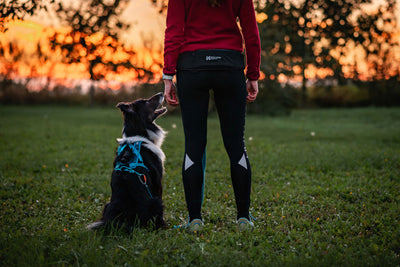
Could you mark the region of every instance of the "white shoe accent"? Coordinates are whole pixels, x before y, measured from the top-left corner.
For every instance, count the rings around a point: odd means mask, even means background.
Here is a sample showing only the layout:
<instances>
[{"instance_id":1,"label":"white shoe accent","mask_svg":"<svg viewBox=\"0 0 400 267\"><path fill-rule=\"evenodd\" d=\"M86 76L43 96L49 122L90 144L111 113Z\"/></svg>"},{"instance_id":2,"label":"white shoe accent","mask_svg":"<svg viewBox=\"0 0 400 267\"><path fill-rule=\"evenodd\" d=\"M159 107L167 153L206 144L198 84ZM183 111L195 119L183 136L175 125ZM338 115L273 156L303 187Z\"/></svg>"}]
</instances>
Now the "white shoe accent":
<instances>
[{"instance_id":1,"label":"white shoe accent","mask_svg":"<svg viewBox=\"0 0 400 267\"><path fill-rule=\"evenodd\" d=\"M193 165L194 163L189 157L186 153L185 160L185 171Z\"/></svg>"},{"instance_id":2,"label":"white shoe accent","mask_svg":"<svg viewBox=\"0 0 400 267\"><path fill-rule=\"evenodd\" d=\"M247 164L245 154L243 154L243 155L239 162L237 163L246 169L247 171Z\"/></svg>"}]
</instances>

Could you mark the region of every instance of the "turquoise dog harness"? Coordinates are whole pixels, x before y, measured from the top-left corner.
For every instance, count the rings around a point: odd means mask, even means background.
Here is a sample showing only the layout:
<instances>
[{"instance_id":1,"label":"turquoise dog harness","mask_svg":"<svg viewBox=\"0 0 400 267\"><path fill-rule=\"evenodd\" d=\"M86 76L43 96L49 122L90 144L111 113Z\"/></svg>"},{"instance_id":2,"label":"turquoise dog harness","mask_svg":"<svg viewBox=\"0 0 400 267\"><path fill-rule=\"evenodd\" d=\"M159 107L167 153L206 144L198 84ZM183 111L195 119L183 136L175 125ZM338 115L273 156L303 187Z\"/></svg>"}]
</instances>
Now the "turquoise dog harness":
<instances>
[{"instance_id":1,"label":"turquoise dog harness","mask_svg":"<svg viewBox=\"0 0 400 267\"><path fill-rule=\"evenodd\" d=\"M132 173L137 175L140 182L145 186L150 197L153 198L153 197L148 187L147 182L147 180L146 175L137 171L137 168L141 167L148 171L149 171L147 167L144 165L142 157L140 151L141 151L141 147L142 141L136 141L138 142L130 143L124 143L119 146L117 152L117 157L121 155L125 149L130 149L132 154L132 156L128 162L121 162L120 160L116 161L114 169L114 171L119 171Z\"/></svg>"}]
</instances>

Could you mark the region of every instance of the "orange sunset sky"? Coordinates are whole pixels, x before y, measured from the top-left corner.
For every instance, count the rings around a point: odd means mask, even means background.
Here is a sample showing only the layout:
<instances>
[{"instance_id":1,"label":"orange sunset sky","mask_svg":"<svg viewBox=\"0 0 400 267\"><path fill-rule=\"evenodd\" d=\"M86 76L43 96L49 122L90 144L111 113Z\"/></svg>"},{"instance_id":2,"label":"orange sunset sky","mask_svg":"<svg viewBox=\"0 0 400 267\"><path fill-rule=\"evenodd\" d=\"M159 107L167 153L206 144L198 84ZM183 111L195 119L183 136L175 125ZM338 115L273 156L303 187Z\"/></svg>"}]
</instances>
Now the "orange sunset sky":
<instances>
[{"instance_id":1,"label":"orange sunset sky","mask_svg":"<svg viewBox=\"0 0 400 267\"><path fill-rule=\"evenodd\" d=\"M153 59L156 58L157 62L162 62L161 56L163 47L163 36L165 28L165 15L159 14L158 7L154 6L150 0L133 0L127 7L122 15L125 21L131 24L131 28L126 32L122 33L121 37L125 44L132 46L137 53L135 63L141 67L150 68L155 74L155 80L161 75L161 69L153 64ZM52 33L55 29L62 30L62 25L60 25L54 12L47 12L41 11L32 17L26 16L24 21L12 21L7 24L8 30L4 33L0 33L0 40L3 44L7 41L13 41L23 48L26 54L34 53L37 47L37 42L44 39ZM37 66L35 71L38 76L50 76L61 79L87 79L88 76L83 65L68 66L62 63L51 66L51 74L48 74L50 66ZM21 63L18 69L18 73L11 76L13 78L17 78L14 76L32 76L30 67ZM125 82L135 78L135 74L116 77L109 77L118 81ZM4 72L5 65L0 60L0 72ZM151 43L151 49L143 49L145 43ZM34 60L28 58L24 61Z\"/></svg>"},{"instance_id":2,"label":"orange sunset sky","mask_svg":"<svg viewBox=\"0 0 400 267\"><path fill-rule=\"evenodd\" d=\"M154 78L159 78L162 69L152 64L154 57L158 62L162 62L163 37L165 28L165 15L158 13L158 7L154 6L150 0L132 0L122 15L125 20L131 24L129 31L125 32L121 35L122 39L125 43L134 47L134 50L138 52L135 61L138 64L142 67L149 68L156 74ZM34 17L26 17L24 21L13 21L7 24L8 30L4 33L0 33L0 41L15 41L23 47L27 54L35 52L37 42L49 35L55 29L60 29L61 25L59 25L55 14L51 12L39 12ZM49 66L38 66L36 70L36 75L41 76L50 76L62 79L88 79L84 66L69 66L60 63L52 66L51 73L49 75ZM18 69L18 75L23 76L32 76L31 69L27 66L21 65ZM126 75L124 76L113 76L109 78L119 81L124 82L134 79L134 75ZM307 74L311 79L317 74L324 77L327 73L321 70L310 69ZM375 0L373 4L365 8L374 10L384 0ZM142 49L146 42L151 44L151 49ZM0 62L0 72L4 72L5 65Z\"/></svg>"}]
</instances>

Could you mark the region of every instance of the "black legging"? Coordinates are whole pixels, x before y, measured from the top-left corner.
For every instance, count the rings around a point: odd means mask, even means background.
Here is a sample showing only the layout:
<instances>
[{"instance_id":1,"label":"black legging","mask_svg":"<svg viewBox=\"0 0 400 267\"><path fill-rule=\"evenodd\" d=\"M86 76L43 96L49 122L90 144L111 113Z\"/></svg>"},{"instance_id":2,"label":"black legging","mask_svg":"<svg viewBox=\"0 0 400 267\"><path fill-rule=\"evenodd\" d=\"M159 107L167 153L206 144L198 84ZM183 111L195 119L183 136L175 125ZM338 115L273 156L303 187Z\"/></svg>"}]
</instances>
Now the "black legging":
<instances>
[{"instance_id":1,"label":"black legging","mask_svg":"<svg viewBox=\"0 0 400 267\"><path fill-rule=\"evenodd\" d=\"M215 102L219 116L221 129L224 145L230 159L231 171L231 176L237 208L237 218L244 217L249 219L249 214L251 183L251 170L245 147L244 135L247 91L243 70L182 70L177 72L177 85L185 136L185 152L182 173L185 194L190 221L197 218L201 219L201 208L203 199L207 129L207 121L209 98L209 90L213 89Z\"/></svg>"}]
</instances>

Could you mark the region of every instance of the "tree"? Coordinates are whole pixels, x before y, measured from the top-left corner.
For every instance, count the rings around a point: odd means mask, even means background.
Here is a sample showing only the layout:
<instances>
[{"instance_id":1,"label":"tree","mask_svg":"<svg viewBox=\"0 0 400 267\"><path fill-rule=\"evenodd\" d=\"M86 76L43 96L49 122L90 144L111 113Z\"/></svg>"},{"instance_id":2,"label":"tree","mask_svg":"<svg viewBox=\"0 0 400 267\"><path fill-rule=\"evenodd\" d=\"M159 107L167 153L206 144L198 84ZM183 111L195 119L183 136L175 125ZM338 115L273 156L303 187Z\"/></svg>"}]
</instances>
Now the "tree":
<instances>
[{"instance_id":1,"label":"tree","mask_svg":"<svg viewBox=\"0 0 400 267\"><path fill-rule=\"evenodd\" d=\"M137 76L133 78L141 79L150 78L153 73L143 68L135 67L132 62L135 52L132 48L127 47L119 38L119 34L130 27L129 24L121 20L121 15L129 0L92 0L88 1L82 1L79 6L75 5L66 6L59 1L56 11L61 20L70 28L65 32L56 32L50 39L52 49L61 53L63 62L69 64L76 63L85 64L91 81L96 81L107 77L107 75L134 70ZM94 92L94 86L92 86L90 93L92 101Z\"/></svg>"},{"instance_id":2,"label":"tree","mask_svg":"<svg viewBox=\"0 0 400 267\"><path fill-rule=\"evenodd\" d=\"M297 74L302 75L302 88L303 96L306 95L306 79L305 71L311 64L317 68L326 67L332 70L334 78L343 83L346 79L341 61L346 56L347 46L351 43L360 47L368 53L382 53L383 45L388 43L387 37L393 35L387 27L382 27L382 21L386 24L396 25L394 10L395 0L387 0L388 8L381 7L379 12L368 13L362 8L372 1L352 0L307 0L301 1L279 0L280 1L270 0L263 1L257 0L256 5L257 12L265 15L266 19L259 24L263 54L262 69L266 76L274 78L280 73L290 76ZM295 72L295 68L300 71Z\"/></svg>"},{"instance_id":3,"label":"tree","mask_svg":"<svg viewBox=\"0 0 400 267\"><path fill-rule=\"evenodd\" d=\"M400 41L396 36L398 33L397 17L395 12L396 6L396 0L386 0L386 6L380 6L373 14L362 14L357 18L356 26L359 30L359 32L355 32L356 37L354 41L364 48L364 52L366 56L368 64L367 67L370 74L369 80L377 81L394 77L400 78L400 64L398 56L396 61L395 55L400 53L399 45ZM359 79L358 75L354 75Z\"/></svg>"},{"instance_id":4,"label":"tree","mask_svg":"<svg viewBox=\"0 0 400 267\"><path fill-rule=\"evenodd\" d=\"M17 0L6 0L0 3L0 13L1 17L0 22L0 32L3 32L7 30L5 24L8 20L13 19L23 19L27 15L33 15L37 11L42 9L47 10L48 4L52 4L56 0L27 0L23 1Z\"/></svg>"},{"instance_id":5,"label":"tree","mask_svg":"<svg viewBox=\"0 0 400 267\"><path fill-rule=\"evenodd\" d=\"M150 0L153 4L154 6L158 8L160 14L163 13L165 13L167 9L168 1L169 0Z\"/></svg>"}]
</instances>

